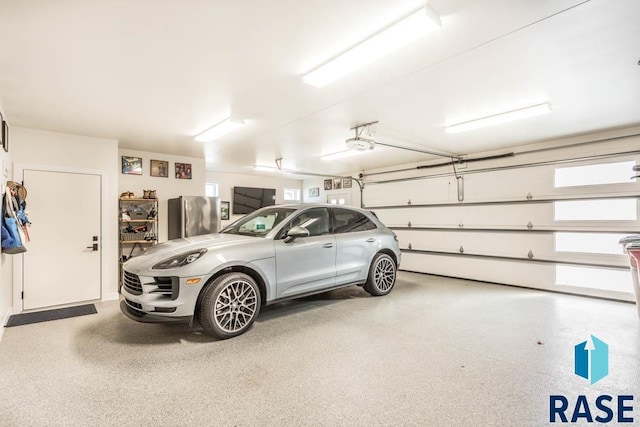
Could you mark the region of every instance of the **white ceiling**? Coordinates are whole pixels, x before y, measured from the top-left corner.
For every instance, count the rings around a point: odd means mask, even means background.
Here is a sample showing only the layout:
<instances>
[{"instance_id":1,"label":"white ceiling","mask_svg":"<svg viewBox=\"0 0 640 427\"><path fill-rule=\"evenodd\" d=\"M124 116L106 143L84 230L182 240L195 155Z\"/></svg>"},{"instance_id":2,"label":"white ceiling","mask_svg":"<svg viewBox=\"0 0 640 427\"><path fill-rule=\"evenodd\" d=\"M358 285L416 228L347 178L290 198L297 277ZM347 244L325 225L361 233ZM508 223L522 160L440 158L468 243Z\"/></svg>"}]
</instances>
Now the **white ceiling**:
<instances>
[{"instance_id":1,"label":"white ceiling","mask_svg":"<svg viewBox=\"0 0 640 427\"><path fill-rule=\"evenodd\" d=\"M421 0L255 0L251 1L85 0L2 0L0 11L0 104L10 125L116 139L123 148L205 157L210 170L247 172L254 163L272 166L279 156L285 168L331 174L425 160L430 156L378 146L371 152L339 161L321 161L320 155L346 149L344 139L353 136L350 126L378 119L374 137L380 141L466 154L640 123L640 3L636 0L486 0L433 0L428 3L442 18L442 29L320 90L302 83L301 75L407 12L423 4ZM552 114L490 128L452 135L444 133L444 125L548 101L553 105ZM197 143L192 136L232 114L245 119L246 127L210 144Z\"/></svg>"}]
</instances>

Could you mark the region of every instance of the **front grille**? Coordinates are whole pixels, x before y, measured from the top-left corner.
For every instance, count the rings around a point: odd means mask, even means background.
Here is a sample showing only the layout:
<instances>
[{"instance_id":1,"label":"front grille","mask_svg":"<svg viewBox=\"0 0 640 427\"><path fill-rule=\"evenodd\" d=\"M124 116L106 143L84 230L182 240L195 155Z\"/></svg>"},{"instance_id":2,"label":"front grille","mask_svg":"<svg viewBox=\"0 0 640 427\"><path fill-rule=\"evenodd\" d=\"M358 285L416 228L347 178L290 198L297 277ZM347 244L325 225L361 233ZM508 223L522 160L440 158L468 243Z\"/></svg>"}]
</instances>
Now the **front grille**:
<instances>
[{"instance_id":1,"label":"front grille","mask_svg":"<svg viewBox=\"0 0 640 427\"><path fill-rule=\"evenodd\" d=\"M134 274L124 271L123 285L131 294L138 295L142 295L142 285L138 276Z\"/></svg>"},{"instance_id":2,"label":"front grille","mask_svg":"<svg viewBox=\"0 0 640 427\"><path fill-rule=\"evenodd\" d=\"M138 303L129 300L125 298L125 302L133 312L139 316L142 316L146 314L142 310L142 305Z\"/></svg>"}]
</instances>

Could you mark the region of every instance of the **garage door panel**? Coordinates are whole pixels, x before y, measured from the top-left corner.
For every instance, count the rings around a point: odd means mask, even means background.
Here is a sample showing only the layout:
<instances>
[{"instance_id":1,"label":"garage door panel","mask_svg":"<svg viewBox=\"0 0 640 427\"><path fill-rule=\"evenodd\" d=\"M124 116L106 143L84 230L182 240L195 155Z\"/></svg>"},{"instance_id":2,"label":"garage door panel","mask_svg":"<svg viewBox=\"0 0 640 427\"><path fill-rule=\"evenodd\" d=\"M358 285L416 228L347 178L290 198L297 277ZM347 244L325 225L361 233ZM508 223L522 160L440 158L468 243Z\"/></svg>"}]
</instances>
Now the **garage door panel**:
<instances>
[{"instance_id":1,"label":"garage door panel","mask_svg":"<svg viewBox=\"0 0 640 427\"><path fill-rule=\"evenodd\" d=\"M512 227L524 229L530 221L537 228L553 225L553 221L548 221L553 215L553 206L549 204L532 204L530 205L503 205L424 207L385 209L374 209L377 216L388 226L407 226L409 221L413 227L430 227L435 226L462 227Z\"/></svg>"},{"instance_id":2,"label":"garage door panel","mask_svg":"<svg viewBox=\"0 0 640 427\"><path fill-rule=\"evenodd\" d=\"M447 203L457 201L456 185L455 178L451 183L451 178L446 177L423 180L422 179L380 184L365 184L365 188L363 200L365 206L407 205L410 199L412 204L437 203Z\"/></svg>"},{"instance_id":3,"label":"garage door panel","mask_svg":"<svg viewBox=\"0 0 640 427\"><path fill-rule=\"evenodd\" d=\"M613 297L625 301L635 301L633 295L627 293L577 287L555 285L555 265L520 261L493 260L460 256L445 256L403 252L401 270L461 278L471 280L510 285L576 294L609 298Z\"/></svg>"}]
</instances>

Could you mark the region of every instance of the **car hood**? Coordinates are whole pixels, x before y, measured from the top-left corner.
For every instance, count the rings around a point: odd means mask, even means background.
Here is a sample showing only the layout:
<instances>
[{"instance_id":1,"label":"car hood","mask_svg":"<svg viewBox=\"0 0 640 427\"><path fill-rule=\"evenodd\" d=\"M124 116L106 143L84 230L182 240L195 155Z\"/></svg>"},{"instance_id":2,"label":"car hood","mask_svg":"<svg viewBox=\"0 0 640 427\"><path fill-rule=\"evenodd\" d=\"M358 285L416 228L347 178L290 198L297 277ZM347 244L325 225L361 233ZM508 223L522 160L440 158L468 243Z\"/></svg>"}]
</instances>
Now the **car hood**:
<instances>
[{"instance_id":1,"label":"car hood","mask_svg":"<svg viewBox=\"0 0 640 427\"><path fill-rule=\"evenodd\" d=\"M139 255L132 258L125 263L126 267L136 270L145 269L149 269L157 263L177 255L196 250L205 249L209 252L217 253L231 246L236 247L255 243L263 238L248 236L216 233L172 240L159 244L147 249Z\"/></svg>"}]
</instances>

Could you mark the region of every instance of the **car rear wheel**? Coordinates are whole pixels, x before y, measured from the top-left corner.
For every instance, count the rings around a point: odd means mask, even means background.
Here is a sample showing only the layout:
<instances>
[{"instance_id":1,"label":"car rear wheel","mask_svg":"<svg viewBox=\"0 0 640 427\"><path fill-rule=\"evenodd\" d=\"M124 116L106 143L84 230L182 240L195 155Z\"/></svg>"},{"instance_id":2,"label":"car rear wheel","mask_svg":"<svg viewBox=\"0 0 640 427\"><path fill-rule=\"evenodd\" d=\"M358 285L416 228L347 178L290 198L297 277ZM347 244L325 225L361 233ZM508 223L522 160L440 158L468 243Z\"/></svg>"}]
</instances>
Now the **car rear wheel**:
<instances>
[{"instance_id":1,"label":"car rear wheel","mask_svg":"<svg viewBox=\"0 0 640 427\"><path fill-rule=\"evenodd\" d=\"M378 253L374 258L370 266L368 278L364 286L365 291L375 296L380 296L388 294L392 289L395 283L396 277L396 265L393 259L388 254L382 253Z\"/></svg>"},{"instance_id":2,"label":"car rear wheel","mask_svg":"<svg viewBox=\"0 0 640 427\"><path fill-rule=\"evenodd\" d=\"M255 281L248 275L241 273L229 273L219 277L209 284L204 290L198 313L198 318L205 332L220 339L225 339L237 336L249 329L259 313L261 302L259 290Z\"/></svg>"}]
</instances>

